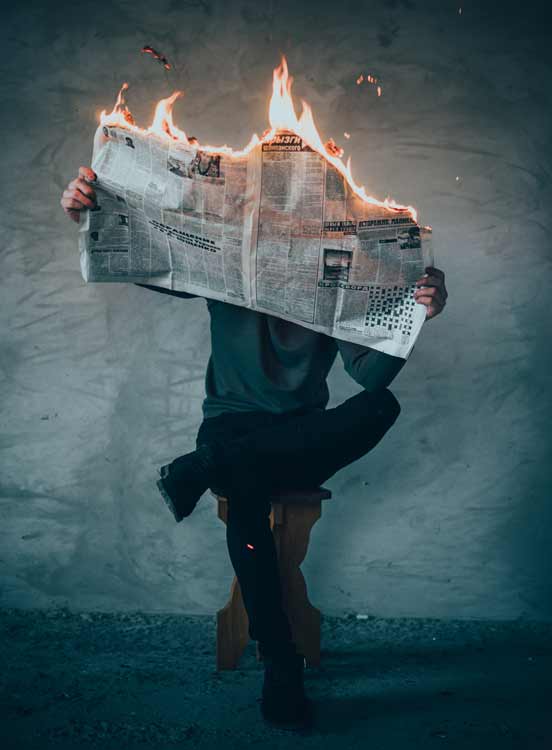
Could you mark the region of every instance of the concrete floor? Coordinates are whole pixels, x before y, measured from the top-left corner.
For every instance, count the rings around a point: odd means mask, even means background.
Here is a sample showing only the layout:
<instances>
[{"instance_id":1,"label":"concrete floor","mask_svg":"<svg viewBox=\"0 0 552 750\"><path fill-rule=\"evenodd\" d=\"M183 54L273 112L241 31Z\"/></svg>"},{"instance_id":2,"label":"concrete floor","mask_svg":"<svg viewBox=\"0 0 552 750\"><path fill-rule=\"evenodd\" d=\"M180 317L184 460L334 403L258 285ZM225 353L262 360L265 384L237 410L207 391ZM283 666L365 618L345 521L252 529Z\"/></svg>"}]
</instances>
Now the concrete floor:
<instances>
[{"instance_id":1,"label":"concrete floor","mask_svg":"<svg viewBox=\"0 0 552 750\"><path fill-rule=\"evenodd\" d=\"M2 679L2 735L9 738L3 748L77 748L92 746L106 750L151 747L236 748L261 743L265 748L334 747L382 749L437 748L501 749L550 747L552 733L545 714L551 699L549 672L552 666L552 625L528 622L444 621L423 619L323 618L323 666L306 671L306 687L316 706L315 727L310 733L297 734L264 726L258 710L263 667L257 663L252 642L238 671L217 673L214 666L215 617L163 615L82 613L58 610L3 610L0 614Z\"/></svg>"}]
</instances>

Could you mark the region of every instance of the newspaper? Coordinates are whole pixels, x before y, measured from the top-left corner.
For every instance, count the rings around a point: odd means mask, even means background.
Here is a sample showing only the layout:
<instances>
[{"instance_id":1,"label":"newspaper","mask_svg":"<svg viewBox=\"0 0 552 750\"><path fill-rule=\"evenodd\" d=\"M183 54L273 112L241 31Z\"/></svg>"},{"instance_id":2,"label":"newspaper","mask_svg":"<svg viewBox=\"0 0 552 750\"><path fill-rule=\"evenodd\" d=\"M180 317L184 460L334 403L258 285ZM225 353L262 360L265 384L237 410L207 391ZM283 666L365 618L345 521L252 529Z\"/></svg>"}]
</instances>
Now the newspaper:
<instances>
[{"instance_id":1,"label":"newspaper","mask_svg":"<svg viewBox=\"0 0 552 750\"><path fill-rule=\"evenodd\" d=\"M273 315L339 339L351 341L407 359L425 320L426 308L413 298L415 282L432 262L431 229L418 227L408 210L397 211L370 204L358 197L335 167L293 133L280 130L270 142L260 143L245 156L208 152L198 147L129 128L103 125L96 130L92 167L97 175L97 207L87 212L79 236L82 275L86 282L139 282L211 298Z\"/></svg>"}]
</instances>

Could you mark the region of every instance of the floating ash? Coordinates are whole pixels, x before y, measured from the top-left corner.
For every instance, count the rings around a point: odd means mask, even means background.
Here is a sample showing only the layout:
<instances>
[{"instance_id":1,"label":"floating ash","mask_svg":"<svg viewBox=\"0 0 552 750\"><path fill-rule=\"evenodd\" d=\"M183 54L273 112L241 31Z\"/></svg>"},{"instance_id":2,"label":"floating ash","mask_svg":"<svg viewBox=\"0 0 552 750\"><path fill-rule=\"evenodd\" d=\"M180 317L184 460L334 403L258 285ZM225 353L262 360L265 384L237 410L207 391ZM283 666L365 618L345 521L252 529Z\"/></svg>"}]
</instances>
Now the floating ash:
<instances>
[{"instance_id":1,"label":"floating ash","mask_svg":"<svg viewBox=\"0 0 552 750\"><path fill-rule=\"evenodd\" d=\"M150 54L153 58L159 61L163 65L166 70L170 70L172 67L165 55L156 51L152 46L146 45L141 50L142 53Z\"/></svg>"},{"instance_id":2,"label":"floating ash","mask_svg":"<svg viewBox=\"0 0 552 750\"><path fill-rule=\"evenodd\" d=\"M142 135L146 134L175 141L194 146L203 153L224 155L237 158L245 156L258 146L272 141L278 132L285 131L299 137L309 148L318 153L342 175L353 192L365 203L382 207L390 211L408 211L415 222L417 221L417 211L413 206L402 205L387 197L382 201L367 194L365 188L354 180L351 168L351 160L350 155L345 164L342 159L345 151L332 140L323 141L315 124L312 111L309 105L303 100L301 115L297 116L293 99L291 94L292 78L289 74L286 60L283 56L281 63L273 72L273 90L269 105L269 118L270 128L264 131L260 139L257 134L253 134L249 142L243 149L237 150L225 145L221 146L205 145L194 138L192 143L185 133L174 125L172 114L173 104L183 92L175 91L170 97L160 100L156 107L152 125L145 130L137 126L124 100L124 93L128 88L128 84L123 84L113 109L109 114L104 110L100 116L100 125L105 126L120 126ZM370 76L370 85L378 81L375 77Z\"/></svg>"}]
</instances>

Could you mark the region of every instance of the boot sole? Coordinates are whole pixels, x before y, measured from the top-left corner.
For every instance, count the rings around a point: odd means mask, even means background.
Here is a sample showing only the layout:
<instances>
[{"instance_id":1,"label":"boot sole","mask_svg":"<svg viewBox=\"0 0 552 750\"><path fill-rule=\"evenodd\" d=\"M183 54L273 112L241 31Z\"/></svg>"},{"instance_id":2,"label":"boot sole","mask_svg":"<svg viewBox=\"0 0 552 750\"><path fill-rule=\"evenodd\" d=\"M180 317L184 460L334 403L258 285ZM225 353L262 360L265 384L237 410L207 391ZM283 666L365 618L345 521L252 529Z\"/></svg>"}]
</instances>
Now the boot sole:
<instances>
[{"instance_id":1,"label":"boot sole","mask_svg":"<svg viewBox=\"0 0 552 750\"><path fill-rule=\"evenodd\" d=\"M163 484L163 478L168 475L168 465L166 465L161 467L159 471L161 478L158 480L156 482L157 487L165 503L171 512L177 523L181 522L183 520L184 516L178 512L174 505L172 500L166 490Z\"/></svg>"}]
</instances>

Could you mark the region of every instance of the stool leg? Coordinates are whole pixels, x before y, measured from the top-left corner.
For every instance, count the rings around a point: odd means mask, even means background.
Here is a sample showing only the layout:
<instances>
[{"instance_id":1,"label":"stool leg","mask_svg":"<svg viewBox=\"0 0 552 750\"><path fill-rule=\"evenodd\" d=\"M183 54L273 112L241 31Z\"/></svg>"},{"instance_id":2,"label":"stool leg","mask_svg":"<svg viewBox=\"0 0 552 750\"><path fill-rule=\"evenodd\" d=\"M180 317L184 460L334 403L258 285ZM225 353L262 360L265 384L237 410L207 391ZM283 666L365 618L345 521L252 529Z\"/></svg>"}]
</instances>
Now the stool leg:
<instances>
[{"instance_id":1,"label":"stool leg","mask_svg":"<svg viewBox=\"0 0 552 750\"><path fill-rule=\"evenodd\" d=\"M217 641L216 652L217 670L227 670L236 668L249 640L248 625L248 618L244 607L240 588L236 577L234 577L228 602L222 609L217 612Z\"/></svg>"},{"instance_id":2,"label":"stool leg","mask_svg":"<svg viewBox=\"0 0 552 750\"><path fill-rule=\"evenodd\" d=\"M273 526L279 557L280 572L282 583L284 608L289 618L294 640L298 648L304 655L309 666L320 666L321 615L319 610L309 602L305 579L299 566L306 557L311 528L321 515L321 502L310 505L285 505L275 504L275 516L279 513L283 516L281 524Z\"/></svg>"}]
</instances>

